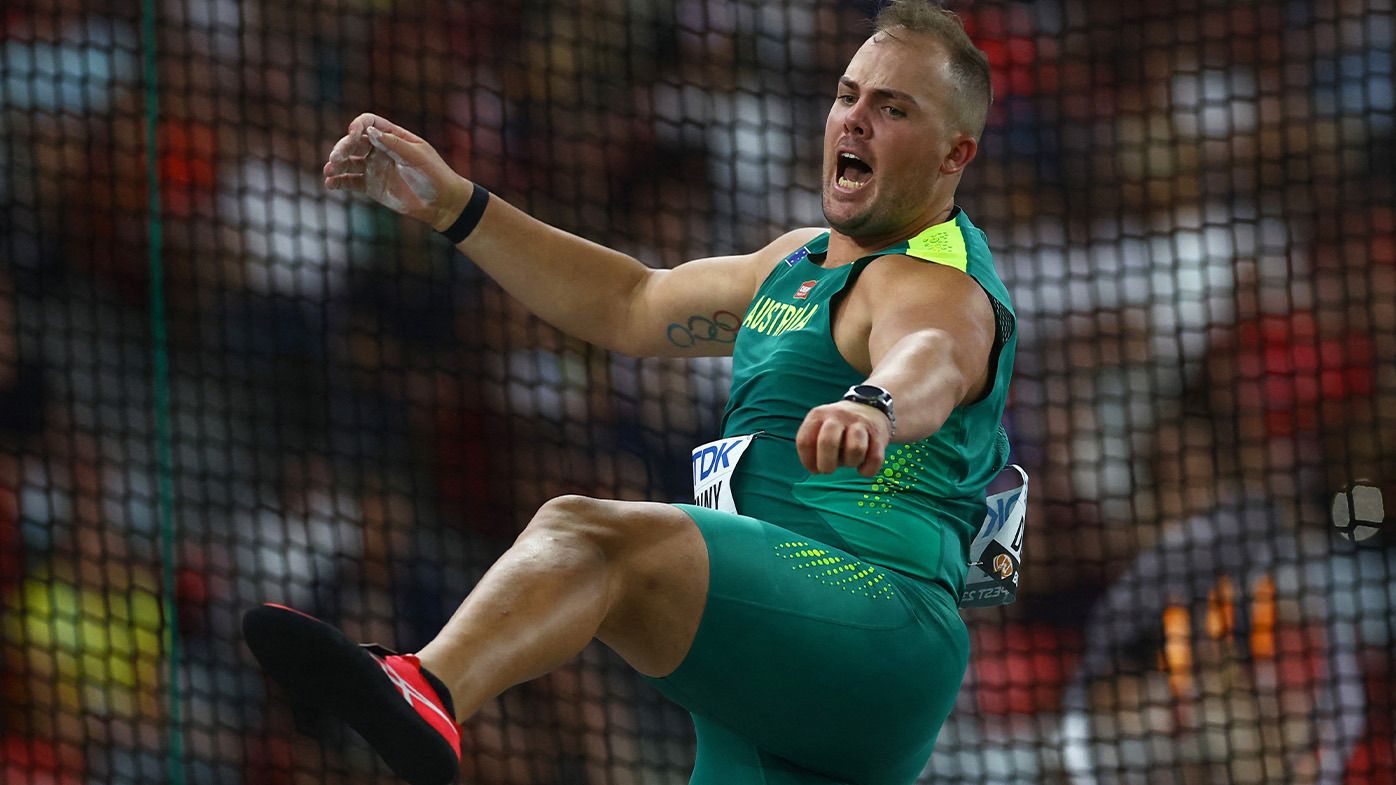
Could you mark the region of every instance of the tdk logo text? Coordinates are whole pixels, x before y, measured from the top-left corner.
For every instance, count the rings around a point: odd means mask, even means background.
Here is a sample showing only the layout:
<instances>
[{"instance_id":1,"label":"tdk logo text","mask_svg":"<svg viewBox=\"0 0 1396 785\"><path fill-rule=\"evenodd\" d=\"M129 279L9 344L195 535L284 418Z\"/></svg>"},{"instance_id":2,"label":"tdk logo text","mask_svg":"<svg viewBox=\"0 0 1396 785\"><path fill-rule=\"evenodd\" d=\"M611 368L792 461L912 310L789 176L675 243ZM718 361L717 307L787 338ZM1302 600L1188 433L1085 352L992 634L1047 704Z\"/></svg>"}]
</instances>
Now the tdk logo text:
<instances>
[{"instance_id":1,"label":"tdk logo text","mask_svg":"<svg viewBox=\"0 0 1396 785\"><path fill-rule=\"evenodd\" d=\"M721 470L728 470L732 467L731 454L740 444L740 440L732 440L708 445L704 449L693 453L692 458L695 482L699 482Z\"/></svg>"}]
</instances>

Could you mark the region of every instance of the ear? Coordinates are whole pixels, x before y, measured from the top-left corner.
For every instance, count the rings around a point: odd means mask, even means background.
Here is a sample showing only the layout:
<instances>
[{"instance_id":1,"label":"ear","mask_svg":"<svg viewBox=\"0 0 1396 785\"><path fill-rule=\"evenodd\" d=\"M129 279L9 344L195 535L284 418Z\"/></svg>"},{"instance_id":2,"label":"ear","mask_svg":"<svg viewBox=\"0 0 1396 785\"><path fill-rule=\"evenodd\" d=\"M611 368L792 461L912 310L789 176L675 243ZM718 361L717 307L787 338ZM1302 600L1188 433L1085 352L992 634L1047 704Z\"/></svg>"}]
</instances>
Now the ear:
<instances>
[{"instance_id":1,"label":"ear","mask_svg":"<svg viewBox=\"0 0 1396 785\"><path fill-rule=\"evenodd\" d=\"M978 144L975 138L961 131L956 137L950 150L942 162L940 170L945 175L952 175L959 174L977 156Z\"/></svg>"}]
</instances>

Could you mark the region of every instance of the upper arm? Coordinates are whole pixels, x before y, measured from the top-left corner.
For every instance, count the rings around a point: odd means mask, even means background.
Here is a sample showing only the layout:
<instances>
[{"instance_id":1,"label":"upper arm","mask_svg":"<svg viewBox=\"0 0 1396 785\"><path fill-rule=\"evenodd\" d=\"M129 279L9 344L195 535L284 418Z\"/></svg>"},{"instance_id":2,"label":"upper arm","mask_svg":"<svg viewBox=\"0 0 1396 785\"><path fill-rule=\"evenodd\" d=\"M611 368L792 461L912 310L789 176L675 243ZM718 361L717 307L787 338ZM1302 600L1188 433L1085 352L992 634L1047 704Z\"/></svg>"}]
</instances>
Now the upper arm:
<instances>
[{"instance_id":1,"label":"upper arm","mask_svg":"<svg viewBox=\"0 0 1396 785\"><path fill-rule=\"evenodd\" d=\"M757 290L775 264L823 231L811 228L791 231L752 254L704 258L684 263L672 269L654 270L637 287L628 304L627 333L633 339L625 351L636 356L711 356L730 355L741 320Z\"/></svg>"},{"instance_id":2,"label":"upper arm","mask_svg":"<svg viewBox=\"0 0 1396 785\"><path fill-rule=\"evenodd\" d=\"M954 397L951 406L978 400L992 375L989 364L996 335L996 320L989 296L971 276L955 268L901 256L889 256L866 268L856 287L868 315L867 363L874 370L898 343L913 335L930 346L937 366L926 371L943 376Z\"/></svg>"}]
</instances>

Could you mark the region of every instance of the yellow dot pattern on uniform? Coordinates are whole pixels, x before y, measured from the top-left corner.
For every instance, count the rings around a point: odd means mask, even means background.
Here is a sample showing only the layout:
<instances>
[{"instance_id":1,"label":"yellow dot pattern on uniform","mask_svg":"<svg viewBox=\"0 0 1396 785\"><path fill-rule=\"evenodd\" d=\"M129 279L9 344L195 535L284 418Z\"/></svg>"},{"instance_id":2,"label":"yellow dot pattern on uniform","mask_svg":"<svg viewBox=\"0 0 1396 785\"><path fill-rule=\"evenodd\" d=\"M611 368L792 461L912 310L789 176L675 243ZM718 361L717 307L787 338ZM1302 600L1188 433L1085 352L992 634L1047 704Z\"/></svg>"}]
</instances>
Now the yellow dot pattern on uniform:
<instances>
[{"instance_id":1,"label":"yellow dot pattern on uniform","mask_svg":"<svg viewBox=\"0 0 1396 785\"><path fill-rule=\"evenodd\" d=\"M869 488L857 504L866 515L879 515L893 508L896 497L915 487L917 475L925 470L924 461L929 457L925 448L915 444L899 446L887 454L882 469L871 479Z\"/></svg>"},{"instance_id":2,"label":"yellow dot pattern on uniform","mask_svg":"<svg viewBox=\"0 0 1396 785\"><path fill-rule=\"evenodd\" d=\"M790 569L798 571L828 586L873 599L890 599L896 594L882 569L808 541L788 541L775 545L774 550L780 558L794 562Z\"/></svg>"}]
</instances>

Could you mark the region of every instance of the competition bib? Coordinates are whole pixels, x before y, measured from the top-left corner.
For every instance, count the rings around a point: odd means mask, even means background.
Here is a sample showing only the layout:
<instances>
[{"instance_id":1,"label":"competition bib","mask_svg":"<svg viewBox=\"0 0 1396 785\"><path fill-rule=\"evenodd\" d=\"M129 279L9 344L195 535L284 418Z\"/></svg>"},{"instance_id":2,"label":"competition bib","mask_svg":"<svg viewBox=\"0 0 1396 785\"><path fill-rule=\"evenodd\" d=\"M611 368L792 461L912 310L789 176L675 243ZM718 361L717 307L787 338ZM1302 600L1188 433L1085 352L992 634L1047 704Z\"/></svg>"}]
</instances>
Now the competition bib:
<instances>
[{"instance_id":1,"label":"competition bib","mask_svg":"<svg viewBox=\"0 0 1396 785\"><path fill-rule=\"evenodd\" d=\"M1028 476L1022 468L1016 464L1010 466L1020 477L1023 483L1018 487L986 497L987 512L981 529L970 547L969 573L960 603L960 607L986 607L1008 604L1014 601L1018 585L1028 492Z\"/></svg>"},{"instance_id":2,"label":"competition bib","mask_svg":"<svg viewBox=\"0 0 1396 785\"><path fill-rule=\"evenodd\" d=\"M737 513L730 486L731 477L739 461L756 435L753 434L717 440L694 448L692 454L694 505L725 512Z\"/></svg>"}]
</instances>

